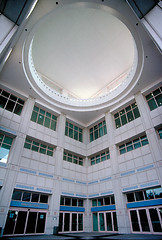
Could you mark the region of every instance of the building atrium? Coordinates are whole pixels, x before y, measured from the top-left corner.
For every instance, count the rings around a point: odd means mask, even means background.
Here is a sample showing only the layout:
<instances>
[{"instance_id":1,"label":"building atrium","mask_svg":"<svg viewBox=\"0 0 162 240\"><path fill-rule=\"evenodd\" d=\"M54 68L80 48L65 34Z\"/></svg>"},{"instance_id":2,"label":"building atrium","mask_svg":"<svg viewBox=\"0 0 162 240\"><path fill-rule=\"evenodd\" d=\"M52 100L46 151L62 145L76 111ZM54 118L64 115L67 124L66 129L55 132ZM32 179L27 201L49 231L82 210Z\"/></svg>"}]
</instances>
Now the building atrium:
<instances>
[{"instance_id":1,"label":"building atrium","mask_svg":"<svg viewBox=\"0 0 162 240\"><path fill-rule=\"evenodd\" d=\"M157 0L20 0L0 0L0 157L0 236L13 236L75 233L146 234L162 234L162 58L161 54L162 46L162 2Z\"/></svg>"}]
</instances>

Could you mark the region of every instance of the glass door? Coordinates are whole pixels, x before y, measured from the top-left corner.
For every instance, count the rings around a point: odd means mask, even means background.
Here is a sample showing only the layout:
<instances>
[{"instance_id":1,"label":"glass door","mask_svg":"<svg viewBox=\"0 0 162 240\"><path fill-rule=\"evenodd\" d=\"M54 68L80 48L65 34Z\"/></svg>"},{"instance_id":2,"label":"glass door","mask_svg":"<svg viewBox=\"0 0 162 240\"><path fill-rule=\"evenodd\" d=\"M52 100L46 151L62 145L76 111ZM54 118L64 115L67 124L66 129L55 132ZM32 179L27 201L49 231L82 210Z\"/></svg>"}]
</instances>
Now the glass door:
<instances>
[{"instance_id":1,"label":"glass door","mask_svg":"<svg viewBox=\"0 0 162 240\"><path fill-rule=\"evenodd\" d=\"M161 234L162 232L162 208L158 207L148 207L144 209L138 208L140 209L132 209L128 212L130 212L130 219L132 228L132 232L149 233L157 233Z\"/></svg>"},{"instance_id":2,"label":"glass door","mask_svg":"<svg viewBox=\"0 0 162 240\"><path fill-rule=\"evenodd\" d=\"M45 228L46 216L46 212L41 212L33 210L23 209L18 209L14 210L9 210L6 222L4 231L4 235L23 235L37 233L44 233Z\"/></svg>"},{"instance_id":3,"label":"glass door","mask_svg":"<svg viewBox=\"0 0 162 240\"><path fill-rule=\"evenodd\" d=\"M118 231L118 229L116 213L115 211L110 211L106 212L97 212L93 213L93 231L108 232L114 232Z\"/></svg>"},{"instance_id":4,"label":"glass door","mask_svg":"<svg viewBox=\"0 0 162 240\"><path fill-rule=\"evenodd\" d=\"M83 231L84 227L83 217L83 213L71 212L60 212L59 219L59 232L76 232Z\"/></svg>"}]
</instances>

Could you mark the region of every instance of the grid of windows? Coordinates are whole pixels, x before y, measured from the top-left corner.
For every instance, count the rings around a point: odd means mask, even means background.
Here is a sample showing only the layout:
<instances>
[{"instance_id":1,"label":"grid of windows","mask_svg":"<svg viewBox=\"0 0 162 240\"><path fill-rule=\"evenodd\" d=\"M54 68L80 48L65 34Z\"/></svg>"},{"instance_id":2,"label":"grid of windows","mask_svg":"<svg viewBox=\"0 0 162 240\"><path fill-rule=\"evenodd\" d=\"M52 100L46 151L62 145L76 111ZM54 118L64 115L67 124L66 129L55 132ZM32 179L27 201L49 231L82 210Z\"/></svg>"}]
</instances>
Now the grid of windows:
<instances>
[{"instance_id":1,"label":"grid of windows","mask_svg":"<svg viewBox=\"0 0 162 240\"><path fill-rule=\"evenodd\" d=\"M24 105L24 100L22 100L22 99L15 96L9 93L8 92L1 89L0 90L0 108L3 108L18 115L20 115L22 111L22 109Z\"/></svg>"},{"instance_id":2,"label":"grid of windows","mask_svg":"<svg viewBox=\"0 0 162 240\"><path fill-rule=\"evenodd\" d=\"M62 206L73 206L84 207L84 200L82 199L76 198L62 197L61 195L60 204Z\"/></svg>"},{"instance_id":3,"label":"grid of windows","mask_svg":"<svg viewBox=\"0 0 162 240\"><path fill-rule=\"evenodd\" d=\"M149 144L148 140L146 135L143 136L128 142L119 146L119 148L120 154L124 154L125 153L133 150L143 146Z\"/></svg>"},{"instance_id":4,"label":"grid of windows","mask_svg":"<svg viewBox=\"0 0 162 240\"><path fill-rule=\"evenodd\" d=\"M109 150L104 152L103 152L92 157L91 158L91 165L93 165L104 161L108 159L110 159L110 155Z\"/></svg>"},{"instance_id":5,"label":"grid of windows","mask_svg":"<svg viewBox=\"0 0 162 240\"><path fill-rule=\"evenodd\" d=\"M69 137L79 141L82 142L83 142L83 130L77 126L73 125L73 124L66 121L65 131L65 135Z\"/></svg>"},{"instance_id":6,"label":"grid of windows","mask_svg":"<svg viewBox=\"0 0 162 240\"><path fill-rule=\"evenodd\" d=\"M24 148L26 148L40 153L45 154L49 156L53 156L53 154L54 148L41 143L37 142L34 140L32 140L28 138L26 138L24 146Z\"/></svg>"},{"instance_id":7,"label":"grid of windows","mask_svg":"<svg viewBox=\"0 0 162 240\"><path fill-rule=\"evenodd\" d=\"M29 202L45 203L48 203L48 195L45 194L35 193L24 191L19 190L15 190L13 191L12 200L22 201Z\"/></svg>"},{"instance_id":8,"label":"grid of windows","mask_svg":"<svg viewBox=\"0 0 162 240\"><path fill-rule=\"evenodd\" d=\"M97 124L91 128L89 129L90 137L90 142L91 142L101 137L106 134L107 134L106 124L105 120Z\"/></svg>"},{"instance_id":9,"label":"grid of windows","mask_svg":"<svg viewBox=\"0 0 162 240\"><path fill-rule=\"evenodd\" d=\"M12 146L13 138L10 137L6 135L2 134L0 134L0 164L1 162L6 163L8 158L11 147Z\"/></svg>"},{"instance_id":10,"label":"grid of windows","mask_svg":"<svg viewBox=\"0 0 162 240\"><path fill-rule=\"evenodd\" d=\"M151 111L161 106L162 104L162 87L159 88L152 92L147 95L146 94L146 99L148 103L149 107Z\"/></svg>"},{"instance_id":11,"label":"grid of windows","mask_svg":"<svg viewBox=\"0 0 162 240\"><path fill-rule=\"evenodd\" d=\"M162 139L162 128L161 128L157 130L159 135L160 139Z\"/></svg>"},{"instance_id":12,"label":"grid of windows","mask_svg":"<svg viewBox=\"0 0 162 240\"><path fill-rule=\"evenodd\" d=\"M42 109L37 107L38 106L34 106L31 118L31 121L35 122L46 127L51 129L55 131L56 129L57 118L56 116L51 114L52 113L47 112Z\"/></svg>"},{"instance_id":13,"label":"grid of windows","mask_svg":"<svg viewBox=\"0 0 162 240\"><path fill-rule=\"evenodd\" d=\"M145 190L134 192L128 193L126 194L127 198L127 202L143 201L145 200L156 199L162 198L162 188L156 188L152 189Z\"/></svg>"},{"instance_id":14,"label":"grid of windows","mask_svg":"<svg viewBox=\"0 0 162 240\"><path fill-rule=\"evenodd\" d=\"M92 199L92 207L98 206L102 206L113 205L115 204L115 199L113 194L112 196L108 196L101 198Z\"/></svg>"},{"instance_id":15,"label":"grid of windows","mask_svg":"<svg viewBox=\"0 0 162 240\"><path fill-rule=\"evenodd\" d=\"M63 160L73 163L83 166L83 158L80 157L72 154L65 151L64 152Z\"/></svg>"},{"instance_id":16,"label":"grid of windows","mask_svg":"<svg viewBox=\"0 0 162 240\"><path fill-rule=\"evenodd\" d=\"M136 103L134 103L130 105L116 113L114 116L116 127L117 128L118 128L128 123L129 122L130 122L139 117L140 117L140 114Z\"/></svg>"}]
</instances>

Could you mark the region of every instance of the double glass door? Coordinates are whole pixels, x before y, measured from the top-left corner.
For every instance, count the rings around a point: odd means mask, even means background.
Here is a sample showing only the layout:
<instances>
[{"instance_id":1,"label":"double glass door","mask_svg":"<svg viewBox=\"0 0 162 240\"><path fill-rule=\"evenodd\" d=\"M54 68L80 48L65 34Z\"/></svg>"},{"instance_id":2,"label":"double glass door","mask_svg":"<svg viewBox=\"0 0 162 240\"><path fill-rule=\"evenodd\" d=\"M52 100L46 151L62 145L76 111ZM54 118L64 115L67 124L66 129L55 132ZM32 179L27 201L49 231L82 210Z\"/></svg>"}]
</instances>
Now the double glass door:
<instances>
[{"instance_id":1,"label":"double glass door","mask_svg":"<svg viewBox=\"0 0 162 240\"><path fill-rule=\"evenodd\" d=\"M93 231L106 232L110 232L108 231L114 232L118 231L118 229L116 213L115 211L111 211L107 212L97 212L93 213Z\"/></svg>"},{"instance_id":2,"label":"double glass door","mask_svg":"<svg viewBox=\"0 0 162 240\"><path fill-rule=\"evenodd\" d=\"M18 210L13 209L15 210L9 210L8 214L4 231L4 235L12 235L23 234L44 233L46 217L46 212L40 211L42 212L31 210L22 209L24 210L16 209Z\"/></svg>"},{"instance_id":3,"label":"double glass door","mask_svg":"<svg viewBox=\"0 0 162 240\"><path fill-rule=\"evenodd\" d=\"M162 207L151 207L147 208L142 209L142 208L137 209L133 209L129 210L132 232L157 233L162 233Z\"/></svg>"},{"instance_id":4,"label":"double glass door","mask_svg":"<svg viewBox=\"0 0 162 240\"><path fill-rule=\"evenodd\" d=\"M83 213L71 212L60 212L59 221L59 232L76 232L83 231Z\"/></svg>"}]
</instances>

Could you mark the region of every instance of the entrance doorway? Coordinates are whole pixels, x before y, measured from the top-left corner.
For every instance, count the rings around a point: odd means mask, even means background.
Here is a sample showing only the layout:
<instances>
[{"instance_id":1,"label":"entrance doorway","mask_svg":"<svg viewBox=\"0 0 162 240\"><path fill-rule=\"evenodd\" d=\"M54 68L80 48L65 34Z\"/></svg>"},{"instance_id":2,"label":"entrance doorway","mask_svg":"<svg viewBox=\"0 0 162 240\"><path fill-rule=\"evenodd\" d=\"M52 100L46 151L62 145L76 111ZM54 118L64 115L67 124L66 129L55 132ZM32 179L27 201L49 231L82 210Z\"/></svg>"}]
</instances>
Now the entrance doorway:
<instances>
[{"instance_id":1,"label":"entrance doorway","mask_svg":"<svg viewBox=\"0 0 162 240\"><path fill-rule=\"evenodd\" d=\"M149 233L153 234L154 233L162 234L162 207L146 207L148 208L143 208L133 209L129 210L130 221L131 221L132 232Z\"/></svg>"},{"instance_id":2,"label":"entrance doorway","mask_svg":"<svg viewBox=\"0 0 162 240\"><path fill-rule=\"evenodd\" d=\"M59 221L59 232L79 232L83 231L84 227L84 222L83 213L73 212L60 212Z\"/></svg>"},{"instance_id":3,"label":"entrance doorway","mask_svg":"<svg viewBox=\"0 0 162 240\"><path fill-rule=\"evenodd\" d=\"M106 212L94 212L93 215L93 231L106 232L114 232L118 231L118 229L116 213L115 211L110 211Z\"/></svg>"},{"instance_id":4,"label":"entrance doorway","mask_svg":"<svg viewBox=\"0 0 162 240\"><path fill-rule=\"evenodd\" d=\"M8 214L4 231L4 235L10 235L29 234L37 233L39 234L44 233L45 228L46 216L46 212L44 211L39 211L28 209L14 209L10 209L8 213Z\"/></svg>"}]
</instances>

